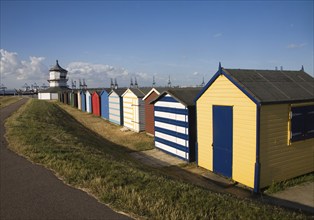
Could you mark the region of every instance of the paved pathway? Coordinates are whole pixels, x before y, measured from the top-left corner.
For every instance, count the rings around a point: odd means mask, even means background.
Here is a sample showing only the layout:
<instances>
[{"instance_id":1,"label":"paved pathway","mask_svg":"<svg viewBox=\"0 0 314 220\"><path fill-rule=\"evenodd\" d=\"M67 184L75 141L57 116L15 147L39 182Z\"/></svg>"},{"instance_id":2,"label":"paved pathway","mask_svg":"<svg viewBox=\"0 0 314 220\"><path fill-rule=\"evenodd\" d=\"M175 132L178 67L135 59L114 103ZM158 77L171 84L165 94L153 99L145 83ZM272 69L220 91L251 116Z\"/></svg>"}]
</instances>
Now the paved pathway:
<instances>
[{"instance_id":1,"label":"paved pathway","mask_svg":"<svg viewBox=\"0 0 314 220\"><path fill-rule=\"evenodd\" d=\"M49 219L57 220L100 219L131 219L115 212L106 206L100 203L94 198L82 191L78 190L66 185L61 181L55 177L53 173L41 166L32 163L7 149L7 144L4 135L4 120L14 111L28 100L24 99L0 110L0 125L1 135L0 139L1 143L0 150L0 166L1 170L0 181L0 219L3 220L11 219L18 220L16 219L34 220L38 219L42 220Z\"/></svg>"},{"instance_id":2,"label":"paved pathway","mask_svg":"<svg viewBox=\"0 0 314 220\"><path fill-rule=\"evenodd\" d=\"M272 196L276 198L288 200L292 202L295 202L309 207L313 207L311 208L314 209L314 182L308 182L292 187L291 187L283 191L276 193L272 194Z\"/></svg>"}]
</instances>

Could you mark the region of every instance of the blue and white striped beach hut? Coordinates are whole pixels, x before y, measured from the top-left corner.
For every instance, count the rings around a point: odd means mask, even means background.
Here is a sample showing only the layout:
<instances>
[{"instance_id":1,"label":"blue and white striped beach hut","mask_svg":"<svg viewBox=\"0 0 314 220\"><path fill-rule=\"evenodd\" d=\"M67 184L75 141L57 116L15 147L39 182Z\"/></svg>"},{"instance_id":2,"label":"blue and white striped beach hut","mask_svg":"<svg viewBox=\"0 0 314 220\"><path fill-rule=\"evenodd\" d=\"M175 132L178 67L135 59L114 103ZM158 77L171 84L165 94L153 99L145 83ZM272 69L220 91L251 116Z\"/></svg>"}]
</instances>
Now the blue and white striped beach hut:
<instances>
[{"instance_id":1,"label":"blue and white striped beach hut","mask_svg":"<svg viewBox=\"0 0 314 220\"><path fill-rule=\"evenodd\" d=\"M202 88L181 88L179 89L170 89L160 94L155 100L151 102L154 106L155 134L155 146L159 149L176 156L182 159L190 162L195 161L195 151L196 131L195 108L194 99L201 89Z\"/></svg>"},{"instance_id":2,"label":"blue and white striped beach hut","mask_svg":"<svg viewBox=\"0 0 314 220\"><path fill-rule=\"evenodd\" d=\"M121 125L123 125L123 103L122 94L127 90L125 89L113 89L109 94L109 121L116 124Z\"/></svg>"}]
</instances>

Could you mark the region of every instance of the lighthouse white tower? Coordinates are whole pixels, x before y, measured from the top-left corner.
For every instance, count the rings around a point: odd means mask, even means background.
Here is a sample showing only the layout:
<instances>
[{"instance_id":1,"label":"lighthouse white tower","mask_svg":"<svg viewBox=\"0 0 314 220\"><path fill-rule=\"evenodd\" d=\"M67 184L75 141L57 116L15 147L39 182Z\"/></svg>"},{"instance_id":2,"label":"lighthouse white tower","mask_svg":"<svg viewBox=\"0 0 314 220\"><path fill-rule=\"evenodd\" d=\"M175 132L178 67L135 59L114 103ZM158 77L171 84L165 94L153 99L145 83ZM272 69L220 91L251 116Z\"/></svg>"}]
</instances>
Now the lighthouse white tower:
<instances>
[{"instance_id":1,"label":"lighthouse white tower","mask_svg":"<svg viewBox=\"0 0 314 220\"><path fill-rule=\"evenodd\" d=\"M49 83L50 87L56 87L67 88L67 81L68 81L67 77L67 73L68 71L64 69L59 65L58 60L56 60L56 65L51 68L50 67L49 74L49 80L47 80Z\"/></svg>"},{"instance_id":2,"label":"lighthouse white tower","mask_svg":"<svg viewBox=\"0 0 314 220\"><path fill-rule=\"evenodd\" d=\"M49 69L49 78L47 81L49 82L50 88L43 90L39 91L38 94L38 99L47 100L53 100L58 99L59 95L64 91L68 90L67 82L68 80L67 75L68 71L64 69L59 65L58 60L56 60L56 65Z\"/></svg>"}]
</instances>

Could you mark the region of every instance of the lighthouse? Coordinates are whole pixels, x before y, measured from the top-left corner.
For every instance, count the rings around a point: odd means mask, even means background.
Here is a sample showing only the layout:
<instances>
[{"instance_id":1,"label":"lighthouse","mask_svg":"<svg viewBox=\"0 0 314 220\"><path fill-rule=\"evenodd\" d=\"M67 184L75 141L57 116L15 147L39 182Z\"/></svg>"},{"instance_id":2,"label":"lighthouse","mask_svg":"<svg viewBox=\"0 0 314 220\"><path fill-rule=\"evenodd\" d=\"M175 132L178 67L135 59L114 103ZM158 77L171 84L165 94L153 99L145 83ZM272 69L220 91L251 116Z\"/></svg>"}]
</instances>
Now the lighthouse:
<instances>
[{"instance_id":1,"label":"lighthouse","mask_svg":"<svg viewBox=\"0 0 314 220\"><path fill-rule=\"evenodd\" d=\"M67 76L68 70L64 69L59 65L58 60L56 60L56 64L52 67L49 70L49 79L47 80L49 83L49 88L45 90L42 90L38 92L38 99L45 100L54 100L58 99L58 95L60 95L65 91L69 90L67 83L68 79Z\"/></svg>"},{"instance_id":2,"label":"lighthouse","mask_svg":"<svg viewBox=\"0 0 314 220\"><path fill-rule=\"evenodd\" d=\"M54 87L67 88L67 80L68 82L67 75L68 71L64 69L59 65L58 60L56 60L56 65L49 69L49 78L47 81L49 82L50 88Z\"/></svg>"}]
</instances>

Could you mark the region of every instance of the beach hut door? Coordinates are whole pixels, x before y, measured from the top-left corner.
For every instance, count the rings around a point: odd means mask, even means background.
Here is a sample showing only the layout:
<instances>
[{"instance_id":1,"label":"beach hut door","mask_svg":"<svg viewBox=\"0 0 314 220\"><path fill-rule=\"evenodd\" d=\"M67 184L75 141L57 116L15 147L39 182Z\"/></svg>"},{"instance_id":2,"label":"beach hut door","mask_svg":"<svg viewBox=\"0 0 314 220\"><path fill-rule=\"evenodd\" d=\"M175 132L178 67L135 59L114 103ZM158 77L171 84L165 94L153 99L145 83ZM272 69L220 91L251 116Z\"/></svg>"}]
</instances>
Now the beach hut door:
<instances>
[{"instance_id":1,"label":"beach hut door","mask_svg":"<svg viewBox=\"0 0 314 220\"><path fill-rule=\"evenodd\" d=\"M214 172L222 175L228 177L232 177L232 142L233 112L233 108L229 106L213 106L213 166Z\"/></svg>"}]
</instances>

